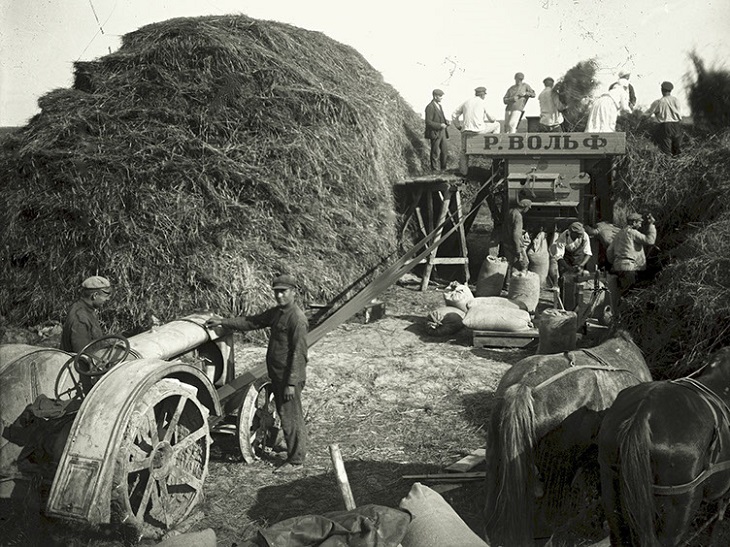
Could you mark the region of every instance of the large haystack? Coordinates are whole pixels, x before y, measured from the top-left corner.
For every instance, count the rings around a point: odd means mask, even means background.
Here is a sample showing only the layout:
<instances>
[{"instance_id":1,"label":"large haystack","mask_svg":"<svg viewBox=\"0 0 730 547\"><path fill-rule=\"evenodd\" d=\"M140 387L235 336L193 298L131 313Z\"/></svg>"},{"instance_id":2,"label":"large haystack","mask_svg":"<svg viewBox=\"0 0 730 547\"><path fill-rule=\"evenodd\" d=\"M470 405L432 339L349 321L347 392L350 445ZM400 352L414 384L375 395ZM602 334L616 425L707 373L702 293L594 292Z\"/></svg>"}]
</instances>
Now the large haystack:
<instances>
[{"instance_id":1,"label":"large haystack","mask_svg":"<svg viewBox=\"0 0 730 547\"><path fill-rule=\"evenodd\" d=\"M392 182L423 168L422 122L391 86L356 51L314 31L238 16L174 19L144 27L124 37L120 50L93 62L77 62L73 89L57 89L38 100L42 111L24 128L6 139L0 154L2 260L0 264L0 313L21 324L62 318L82 278L96 273L109 277L118 289L105 318L115 330L143 324L149 312L166 319L204 307L232 314L258 308L269 299L268 283L272 274L287 270L299 275L308 293L319 300L332 295L394 249L396 237Z\"/></svg>"}]
</instances>

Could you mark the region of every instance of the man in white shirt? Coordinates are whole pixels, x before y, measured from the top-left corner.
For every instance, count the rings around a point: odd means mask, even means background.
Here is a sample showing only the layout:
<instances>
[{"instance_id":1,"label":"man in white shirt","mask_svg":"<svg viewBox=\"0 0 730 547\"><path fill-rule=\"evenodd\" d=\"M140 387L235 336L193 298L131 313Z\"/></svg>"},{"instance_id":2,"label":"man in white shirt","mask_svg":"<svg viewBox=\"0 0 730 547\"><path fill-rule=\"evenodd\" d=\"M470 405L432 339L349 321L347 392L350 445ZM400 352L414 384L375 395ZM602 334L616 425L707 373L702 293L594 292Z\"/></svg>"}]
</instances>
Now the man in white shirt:
<instances>
[{"instance_id":1,"label":"man in white shirt","mask_svg":"<svg viewBox=\"0 0 730 547\"><path fill-rule=\"evenodd\" d=\"M462 175L466 175L468 170L468 165L466 153L466 141L469 136L484 134L496 134L501 132L501 125L487 112L485 99L486 93L486 87L480 86L475 89L475 96L466 101L456 109L452 115L452 120L455 127L461 131L461 153L459 163L459 169Z\"/></svg>"},{"instance_id":2,"label":"man in white shirt","mask_svg":"<svg viewBox=\"0 0 730 547\"><path fill-rule=\"evenodd\" d=\"M669 155L679 155L681 152L682 128L681 127L682 115L678 100L671 93L673 89L673 83L666 81L661 84L661 89L662 97L653 102L646 114L650 116L654 115L659 124L657 137L657 141L661 151Z\"/></svg>"},{"instance_id":3,"label":"man in white shirt","mask_svg":"<svg viewBox=\"0 0 730 547\"><path fill-rule=\"evenodd\" d=\"M543 80L545 87L541 92L538 97L540 108L540 132L562 132L562 124L564 120L561 111L564 107L553 87L554 85L554 78L548 77Z\"/></svg>"},{"instance_id":4,"label":"man in white shirt","mask_svg":"<svg viewBox=\"0 0 730 547\"><path fill-rule=\"evenodd\" d=\"M582 272L592 255L590 243L590 239L582 223L578 222L573 222L568 229L560 233L555 243L551 245L550 252L553 259L557 261L560 277L571 271L578 273Z\"/></svg>"}]
</instances>

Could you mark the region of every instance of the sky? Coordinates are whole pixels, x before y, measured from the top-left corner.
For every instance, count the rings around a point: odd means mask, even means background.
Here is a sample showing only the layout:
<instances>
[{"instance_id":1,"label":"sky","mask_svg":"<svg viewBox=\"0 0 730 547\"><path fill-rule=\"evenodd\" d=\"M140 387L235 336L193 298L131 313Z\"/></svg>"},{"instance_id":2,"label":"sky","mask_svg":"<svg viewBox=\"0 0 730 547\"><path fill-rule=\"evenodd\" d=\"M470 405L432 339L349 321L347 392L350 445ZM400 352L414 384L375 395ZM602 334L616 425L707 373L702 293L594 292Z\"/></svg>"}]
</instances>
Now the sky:
<instances>
[{"instance_id":1,"label":"sky","mask_svg":"<svg viewBox=\"0 0 730 547\"><path fill-rule=\"evenodd\" d=\"M365 3L342 0L57 0L0 0L0 126L23 126L38 110L37 99L53 89L73 85L73 62L96 59L118 49L123 35L147 24L181 16L243 14L259 19L273 20L320 32L359 51L421 116L434 88L445 90L443 102L447 114L469 98L476 86L486 86L488 109L496 118L503 118L502 98L518 70L539 94L546 75L558 79L577 62L595 57L599 66L599 94L617 78L618 70L628 69L641 108L660 96L660 82L670 80L681 103L686 108L685 75L692 69L687 54L695 49L708 65L730 68L723 64L730 56L730 0L441 0L371 0ZM528 101L526 115L538 115L537 100Z\"/></svg>"}]
</instances>

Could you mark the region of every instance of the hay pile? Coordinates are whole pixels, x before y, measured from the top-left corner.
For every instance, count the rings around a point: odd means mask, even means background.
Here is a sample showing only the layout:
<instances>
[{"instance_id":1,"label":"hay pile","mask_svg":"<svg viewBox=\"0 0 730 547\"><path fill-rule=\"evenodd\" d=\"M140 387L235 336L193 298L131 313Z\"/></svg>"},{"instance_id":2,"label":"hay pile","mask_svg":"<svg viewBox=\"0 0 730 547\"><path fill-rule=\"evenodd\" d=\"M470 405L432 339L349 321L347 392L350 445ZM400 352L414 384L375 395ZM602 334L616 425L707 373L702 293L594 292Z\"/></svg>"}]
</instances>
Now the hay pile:
<instances>
[{"instance_id":1,"label":"hay pile","mask_svg":"<svg viewBox=\"0 0 730 547\"><path fill-rule=\"evenodd\" d=\"M110 277L117 290L106 314L107 327L116 331L144 324L150 312L165 320L203 307L231 315L257 309L270 301L269 281L274 273L291 272L300 277L308 297L325 300L394 249L396 237L392 182L426 166L421 121L390 85L356 51L316 32L241 16L176 19L144 27L124 36L120 50L95 61L76 63L74 88L54 90L39 100L42 112L3 142L0 158L2 260L0 264L0 313L15 323L31 324L50 318L62 318L82 278L96 273Z\"/></svg>"},{"instance_id":2,"label":"hay pile","mask_svg":"<svg viewBox=\"0 0 730 547\"><path fill-rule=\"evenodd\" d=\"M586 125L589 106L588 98L592 95L598 83L595 78L598 65L595 59L590 59L579 62L568 70L556 83L555 88L559 95L561 102L567 106L563 113L565 131L583 131Z\"/></svg>"},{"instance_id":3,"label":"hay pile","mask_svg":"<svg viewBox=\"0 0 730 547\"><path fill-rule=\"evenodd\" d=\"M653 283L645 285L626 301L627 309L622 318L644 351L653 374L656 378L678 377L697 369L710 352L730 344L730 204L727 197L730 193L730 131L714 134L706 134L689 128L682 155L674 158L661 154L647 136L651 132L646 130L627 135L627 153L620 167L622 185L616 188L619 200L618 209L651 212L657 220L660 273Z\"/></svg>"}]
</instances>

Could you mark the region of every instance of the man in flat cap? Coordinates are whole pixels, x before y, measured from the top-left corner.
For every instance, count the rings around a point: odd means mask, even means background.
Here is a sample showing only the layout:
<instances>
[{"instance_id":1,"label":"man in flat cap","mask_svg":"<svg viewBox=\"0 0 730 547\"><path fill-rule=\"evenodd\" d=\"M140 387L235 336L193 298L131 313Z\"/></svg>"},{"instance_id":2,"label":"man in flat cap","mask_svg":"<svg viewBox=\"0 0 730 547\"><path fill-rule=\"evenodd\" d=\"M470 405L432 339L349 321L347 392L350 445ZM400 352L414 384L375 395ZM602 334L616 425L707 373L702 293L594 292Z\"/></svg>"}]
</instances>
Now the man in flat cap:
<instances>
[{"instance_id":1,"label":"man in flat cap","mask_svg":"<svg viewBox=\"0 0 730 547\"><path fill-rule=\"evenodd\" d=\"M550 252L553 259L557 261L559 276L561 277L570 272L579 273L583 272L592 255L590 239L582 223L578 222L573 222L567 229L560 233L555 242L550 246Z\"/></svg>"},{"instance_id":2,"label":"man in flat cap","mask_svg":"<svg viewBox=\"0 0 730 547\"><path fill-rule=\"evenodd\" d=\"M452 121L461 133L461 151L459 163L459 169L462 175L466 175L468 171L468 165L466 153L466 141L468 137L483 134L495 134L500 133L501 126L486 109L486 87L480 86L475 89L475 95L460 105L452 114Z\"/></svg>"},{"instance_id":3,"label":"man in flat cap","mask_svg":"<svg viewBox=\"0 0 730 547\"><path fill-rule=\"evenodd\" d=\"M78 353L86 346L93 341L104 336L97 314L97 310L104 306L111 296L112 290L109 280L100 276L93 276L84 280L81 286L81 298L71 306L64 323L61 338L60 349L72 353Z\"/></svg>"},{"instance_id":4,"label":"man in flat cap","mask_svg":"<svg viewBox=\"0 0 730 547\"><path fill-rule=\"evenodd\" d=\"M565 105L561 102L558 94L554 88L554 78L548 77L543 80L544 88L538 96L538 100L540 107L540 117L539 121L540 127L540 132L562 132L562 124L564 120L561 110L565 110Z\"/></svg>"},{"instance_id":5,"label":"man in flat cap","mask_svg":"<svg viewBox=\"0 0 730 547\"><path fill-rule=\"evenodd\" d=\"M661 84L661 89L662 97L654 101L647 112L648 117L654 115L659 124L656 136L658 146L663 153L670 155L679 155L681 151L682 130L681 126L682 114L677 98L671 95L673 88L673 83L666 81Z\"/></svg>"},{"instance_id":6,"label":"man in flat cap","mask_svg":"<svg viewBox=\"0 0 730 547\"><path fill-rule=\"evenodd\" d=\"M627 216L627 226L623 228L616 234L607 250L607 259L612 265L612 271L616 275L620 294L624 295L636 282L638 273L646 270L646 257L644 247L655 245L657 233L652 214L646 215L646 227L642 230L644 219L641 214L633 212Z\"/></svg>"},{"instance_id":7,"label":"man in flat cap","mask_svg":"<svg viewBox=\"0 0 730 547\"><path fill-rule=\"evenodd\" d=\"M528 99L536 96L535 92L528 84L524 82L524 74L519 72L514 75L515 84L509 87L503 99L504 104L506 105L505 116L506 133L516 133L518 125L522 118L526 104Z\"/></svg>"},{"instance_id":8,"label":"man in flat cap","mask_svg":"<svg viewBox=\"0 0 730 547\"><path fill-rule=\"evenodd\" d=\"M506 279L509 279L514 268L521 271L527 270L529 261L527 255L526 250L530 240L529 236L525 236L523 215L531 209L532 205L532 201L524 198L518 201L514 206L509 209L508 214L504 217L503 228L503 235L501 248L502 254L507 260L509 270Z\"/></svg>"},{"instance_id":9,"label":"man in flat cap","mask_svg":"<svg viewBox=\"0 0 730 547\"><path fill-rule=\"evenodd\" d=\"M290 473L301 469L305 459L307 448L307 434L301 400L302 391L305 385L308 356L308 346L307 342L308 322L302 310L295 302L297 294L297 281L292 275L284 274L273 279L272 288L277 305L259 314L230 318L213 317L206 322L206 328L215 328L220 326L241 331L246 331L270 327L270 335L266 357L267 371L272 384L277 411L279 415L286 445L287 459L285 463L273 470L278 473Z\"/></svg>"},{"instance_id":10,"label":"man in flat cap","mask_svg":"<svg viewBox=\"0 0 730 547\"><path fill-rule=\"evenodd\" d=\"M446 170L448 149L447 144L449 122L446 118L441 103L444 93L441 89L434 89L432 93L432 101L425 107L425 138L430 141L430 166L432 171Z\"/></svg>"}]
</instances>

